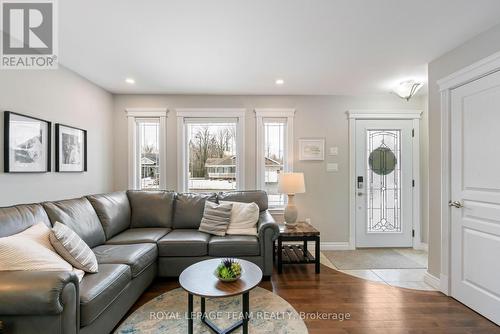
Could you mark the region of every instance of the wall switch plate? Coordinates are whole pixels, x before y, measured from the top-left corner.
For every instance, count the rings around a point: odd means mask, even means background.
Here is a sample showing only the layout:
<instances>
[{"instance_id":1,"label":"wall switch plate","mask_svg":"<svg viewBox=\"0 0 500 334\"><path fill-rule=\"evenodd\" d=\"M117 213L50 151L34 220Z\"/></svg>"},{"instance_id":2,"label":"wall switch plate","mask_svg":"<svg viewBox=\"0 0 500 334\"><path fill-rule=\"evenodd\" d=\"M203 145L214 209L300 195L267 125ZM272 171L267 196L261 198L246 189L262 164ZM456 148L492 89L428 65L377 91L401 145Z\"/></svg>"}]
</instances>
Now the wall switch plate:
<instances>
[{"instance_id":1,"label":"wall switch plate","mask_svg":"<svg viewBox=\"0 0 500 334\"><path fill-rule=\"evenodd\" d=\"M327 163L327 172L337 172L338 170L338 163Z\"/></svg>"},{"instance_id":2,"label":"wall switch plate","mask_svg":"<svg viewBox=\"0 0 500 334\"><path fill-rule=\"evenodd\" d=\"M330 147L329 149L329 153L327 153L331 156L337 156L338 154L338 147Z\"/></svg>"}]
</instances>

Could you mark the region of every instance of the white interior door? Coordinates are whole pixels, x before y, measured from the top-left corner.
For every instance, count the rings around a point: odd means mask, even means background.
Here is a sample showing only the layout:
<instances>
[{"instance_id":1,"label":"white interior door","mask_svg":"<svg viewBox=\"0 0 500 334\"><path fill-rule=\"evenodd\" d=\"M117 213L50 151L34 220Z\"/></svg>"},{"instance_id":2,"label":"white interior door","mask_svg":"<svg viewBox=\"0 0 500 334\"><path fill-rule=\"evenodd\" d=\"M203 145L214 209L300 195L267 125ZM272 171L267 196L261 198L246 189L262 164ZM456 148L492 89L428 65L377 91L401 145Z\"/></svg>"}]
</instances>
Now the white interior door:
<instances>
[{"instance_id":1,"label":"white interior door","mask_svg":"<svg viewBox=\"0 0 500 334\"><path fill-rule=\"evenodd\" d=\"M356 151L356 236L356 247L412 247L413 222L412 217L412 182L413 178L412 147L412 140L413 120L357 120L355 145Z\"/></svg>"},{"instance_id":2,"label":"white interior door","mask_svg":"<svg viewBox=\"0 0 500 334\"><path fill-rule=\"evenodd\" d=\"M451 91L451 201L450 205L451 215L451 292L452 296L496 323L500 325L500 152L500 71Z\"/></svg>"}]
</instances>

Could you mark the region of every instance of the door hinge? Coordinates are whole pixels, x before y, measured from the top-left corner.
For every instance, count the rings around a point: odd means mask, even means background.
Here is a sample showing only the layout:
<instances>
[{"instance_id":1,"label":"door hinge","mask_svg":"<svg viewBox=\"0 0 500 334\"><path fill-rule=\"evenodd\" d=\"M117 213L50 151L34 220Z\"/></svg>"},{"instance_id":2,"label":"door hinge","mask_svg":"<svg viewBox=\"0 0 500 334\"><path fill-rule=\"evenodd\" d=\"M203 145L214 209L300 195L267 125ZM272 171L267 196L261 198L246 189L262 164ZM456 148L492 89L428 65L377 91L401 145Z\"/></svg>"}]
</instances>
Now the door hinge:
<instances>
[{"instance_id":1,"label":"door hinge","mask_svg":"<svg viewBox=\"0 0 500 334\"><path fill-rule=\"evenodd\" d=\"M412 187L415 187L415 180L412 180Z\"/></svg>"},{"instance_id":2,"label":"door hinge","mask_svg":"<svg viewBox=\"0 0 500 334\"><path fill-rule=\"evenodd\" d=\"M412 129L412 137L415 137L415 131L416 130Z\"/></svg>"},{"instance_id":3,"label":"door hinge","mask_svg":"<svg viewBox=\"0 0 500 334\"><path fill-rule=\"evenodd\" d=\"M415 231L413 228L412 233L412 237L415 237Z\"/></svg>"}]
</instances>

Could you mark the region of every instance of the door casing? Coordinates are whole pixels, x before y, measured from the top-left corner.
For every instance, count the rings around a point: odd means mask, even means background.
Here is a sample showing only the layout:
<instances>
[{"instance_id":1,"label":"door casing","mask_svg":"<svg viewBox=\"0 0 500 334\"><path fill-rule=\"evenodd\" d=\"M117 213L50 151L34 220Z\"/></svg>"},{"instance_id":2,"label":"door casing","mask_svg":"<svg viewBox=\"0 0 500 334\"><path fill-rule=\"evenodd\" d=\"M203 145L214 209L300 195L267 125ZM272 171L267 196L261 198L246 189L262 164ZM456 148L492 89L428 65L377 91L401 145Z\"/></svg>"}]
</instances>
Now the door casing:
<instances>
[{"instance_id":1,"label":"door casing","mask_svg":"<svg viewBox=\"0 0 500 334\"><path fill-rule=\"evenodd\" d=\"M350 213L349 218L349 249L356 249L356 152L356 120L413 120L414 137L413 144L413 172L415 183L412 202L413 211L412 216L414 233L413 244L413 248L418 249L424 248L421 242L420 199L420 122L422 110L350 110L347 112L349 121L349 153L350 151L349 162L349 209Z\"/></svg>"}]
</instances>

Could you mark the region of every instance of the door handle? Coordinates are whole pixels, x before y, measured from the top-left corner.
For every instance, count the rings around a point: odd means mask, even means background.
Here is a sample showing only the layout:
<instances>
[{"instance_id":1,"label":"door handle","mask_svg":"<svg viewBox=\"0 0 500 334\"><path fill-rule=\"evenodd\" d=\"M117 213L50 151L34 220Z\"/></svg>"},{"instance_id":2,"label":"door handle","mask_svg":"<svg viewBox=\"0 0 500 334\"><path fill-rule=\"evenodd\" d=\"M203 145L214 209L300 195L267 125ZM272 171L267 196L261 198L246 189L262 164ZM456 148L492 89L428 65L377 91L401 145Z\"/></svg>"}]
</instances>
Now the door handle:
<instances>
[{"instance_id":1,"label":"door handle","mask_svg":"<svg viewBox=\"0 0 500 334\"><path fill-rule=\"evenodd\" d=\"M449 201L449 204L448 204L450 207L461 208L463 207L463 204L459 201Z\"/></svg>"},{"instance_id":2,"label":"door handle","mask_svg":"<svg viewBox=\"0 0 500 334\"><path fill-rule=\"evenodd\" d=\"M365 194L362 192L358 192L357 194L358 196L362 196Z\"/></svg>"}]
</instances>

